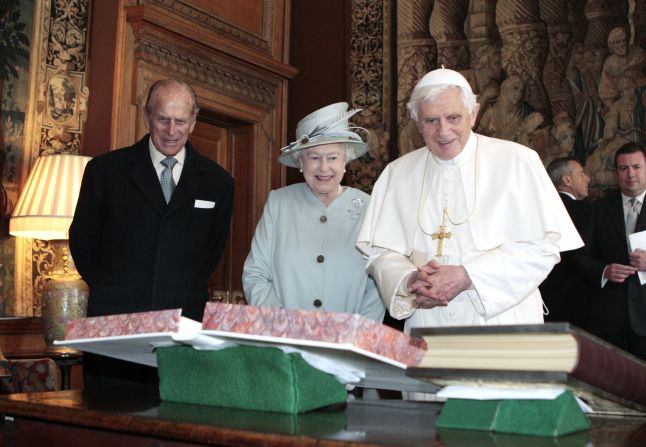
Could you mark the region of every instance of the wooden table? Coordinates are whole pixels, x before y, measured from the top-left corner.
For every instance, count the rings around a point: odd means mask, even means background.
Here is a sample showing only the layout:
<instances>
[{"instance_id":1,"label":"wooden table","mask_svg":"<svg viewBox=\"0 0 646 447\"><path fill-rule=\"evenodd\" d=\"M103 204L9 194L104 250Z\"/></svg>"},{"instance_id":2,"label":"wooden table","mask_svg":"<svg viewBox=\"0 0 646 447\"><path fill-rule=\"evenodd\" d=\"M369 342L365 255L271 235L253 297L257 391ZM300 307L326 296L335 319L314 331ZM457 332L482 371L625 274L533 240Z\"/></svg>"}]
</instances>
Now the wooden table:
<instances>
[{"instance_id":1,"label":"wooden table","mask_svg":"<svg viewBox=\"0 0 646 447\"><path fill-rule=\"evenodd\" d=\"M281 446L339 446L358 445L435 446L440 447L519 445L536 447L566 445L570 447L584 446L591 442L594 447L622 447L646 445L646 418L593 418L592 430L554 440L550 438L533 438L468 431L437 432L434 424L442 404L434 403L418 403L395 400L355 400L335 411L317 411L299 415L247 411L160 401L155 394L119 393L91 393L72 390L46 393L19 394L0 396L0 413L5 414L2 432L5 444L15 446L49 445L136 446L252 445Z\"/></svg>"}]
</instances>

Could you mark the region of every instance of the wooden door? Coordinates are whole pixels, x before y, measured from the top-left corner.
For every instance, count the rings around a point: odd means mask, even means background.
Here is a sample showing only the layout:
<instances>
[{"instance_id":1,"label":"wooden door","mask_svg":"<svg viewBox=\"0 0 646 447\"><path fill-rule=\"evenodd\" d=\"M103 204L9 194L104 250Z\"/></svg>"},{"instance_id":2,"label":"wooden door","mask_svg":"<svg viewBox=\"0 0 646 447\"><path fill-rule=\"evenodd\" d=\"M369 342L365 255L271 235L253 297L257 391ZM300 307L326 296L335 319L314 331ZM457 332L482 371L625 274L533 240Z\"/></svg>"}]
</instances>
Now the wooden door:
<instances>
[{"instance_id":1,"label":"wooden door","mask_svg":"<svg viewBox=\"0 0 646 447\"><path fill-rule=\"evenodd\" d=\"M206 113L200 112L194 131L190 138L195 147L204 155L214 160L228 171L234 178L235 187L234 206L229 236L223 256L209 281L210 300L222 302L245 303L241 280L243 265L249 250L256 222L251 222L253 200L250 189L253 157L253 125Z\"/></svg>"}]
</instances>

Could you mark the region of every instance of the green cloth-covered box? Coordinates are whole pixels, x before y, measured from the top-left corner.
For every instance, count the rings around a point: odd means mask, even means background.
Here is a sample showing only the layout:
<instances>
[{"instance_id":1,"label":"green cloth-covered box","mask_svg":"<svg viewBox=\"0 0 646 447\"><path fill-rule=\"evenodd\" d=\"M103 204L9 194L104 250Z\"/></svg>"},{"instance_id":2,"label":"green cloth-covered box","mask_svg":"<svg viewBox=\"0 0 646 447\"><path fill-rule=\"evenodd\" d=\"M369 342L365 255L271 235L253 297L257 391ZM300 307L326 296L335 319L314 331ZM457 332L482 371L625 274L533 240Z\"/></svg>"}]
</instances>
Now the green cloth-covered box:
<instances>
[{"instance_id":1,"label":"green cloth-covered box","mask_svg":"<svg viewBox=\"0 0 646 447\"><path fill-rule=\"evenodd\" d=\"M554 400L486 400L448 399L443 408L437 421L437 428L492 431L497 433L518 434L523 435L556 437L589 429L590 423L586 415L582 412L571 391L566 391Z\"/></svg>"},{"instance_id":2,"label":"green cloth-covered box","mask_svg":"<svg viewBox=\"0 0 646 447\"><path fill-rule=\"evenodd\" d=\"M171 346L157 349L158 372L160 381L160 398L165 401L182 402L251 410L270 411L294 414L345 402L347 395L345 387L331 375L314 368L307 364L297 352L287 354L276 348L267 347L239 346L213 351L200 351L188 346Z\"/></svg>"}]
</instances>

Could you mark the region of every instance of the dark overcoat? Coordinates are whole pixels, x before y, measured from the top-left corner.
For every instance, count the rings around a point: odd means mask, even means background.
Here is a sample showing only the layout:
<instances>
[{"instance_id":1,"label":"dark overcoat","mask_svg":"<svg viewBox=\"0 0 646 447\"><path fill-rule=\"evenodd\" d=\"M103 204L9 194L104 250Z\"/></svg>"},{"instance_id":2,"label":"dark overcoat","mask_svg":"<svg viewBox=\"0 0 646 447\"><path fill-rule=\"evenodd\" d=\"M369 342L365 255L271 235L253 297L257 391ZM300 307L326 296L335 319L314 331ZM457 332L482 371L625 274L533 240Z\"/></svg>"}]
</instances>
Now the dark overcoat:
<instances>
[{"instance_id":1,"label":"dark overcoat","mask_svg":"<svg viewBox=\"0 0 646 447\"><path fill-rule=\"evenodd\" d=\"M170 203L166 204L149 152L149 134L134 145L97 156L89 162L85 170L75 214L70 230L70 249L78 270L90 287L88 316L96 316L182 307L184 315L200 321L208 298L207 281L222 255L228 234L232 211L234 186L232 177L217 163L201 155L187 141L185 161L180 178Z\"/></svg>"},{"instance_id":2,"label":"dark overcoat","mask_svg":"<svg viewBox=\"0 0 646 447\"><path fill-rule=\"evenodd\" d=\"M590 303L590 331L601 336L621 333L629 323L635 333L641 336L646 336L646 286L640 285L637 274L628 277L623 283L608 282L601 289L601 279L604 268L611 263L629 265L628 244L626 234L622 198L621 193L617 192L594 203L593 233L583 252L583 256L577 255L575 261L579 263L579 268L591 282L597 286ZM646 230L646 213L641 212L636 225L636 232Z\"/></svg>"},{"instance_id":3,"label":"dark overcoat","mask_svg":"<svg viewBox=\"0 0 646 447\"><path fill-rule=\"evenodd\" d=\"M572 260L572 256L584 249L561 252L561 262L556 264L546 279L539 287L543 300L549 311L544 320L551 322L567 321L583 329L588 329L590 306L590 302L594 287L582 274ZM588 244L591 236L592 216L589 202L582 200L576 200L563 193L558 193L564 204L584 243Z\"/></svg>"}]
</instances>

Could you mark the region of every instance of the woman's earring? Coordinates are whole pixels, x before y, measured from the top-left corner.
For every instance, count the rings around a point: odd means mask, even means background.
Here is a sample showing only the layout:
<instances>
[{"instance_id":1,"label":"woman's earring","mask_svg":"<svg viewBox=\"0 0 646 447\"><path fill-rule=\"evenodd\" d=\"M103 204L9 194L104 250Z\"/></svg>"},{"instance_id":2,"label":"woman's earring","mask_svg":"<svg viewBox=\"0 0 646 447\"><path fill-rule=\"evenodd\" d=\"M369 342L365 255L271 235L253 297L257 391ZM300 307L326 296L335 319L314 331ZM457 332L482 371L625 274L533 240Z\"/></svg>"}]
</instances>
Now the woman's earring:
<instances>
[{"instance_id":1,"label":"woman's earring","mask_svg":"<svg viewBox=\"0 0 646 447\"><path fill-rule=\"evenodd\" d=\"M300 173L303 173L303 169L301 168L299 169Z\"/></svg>"}]
</instances>

